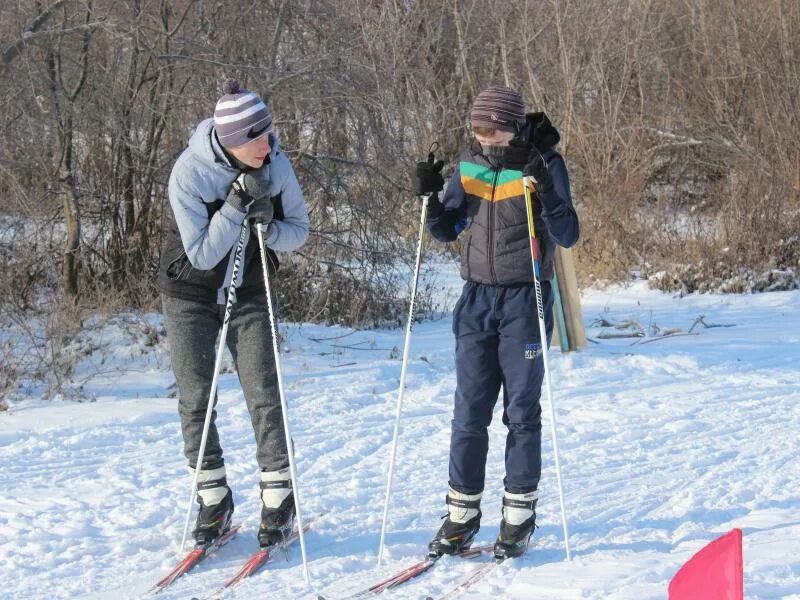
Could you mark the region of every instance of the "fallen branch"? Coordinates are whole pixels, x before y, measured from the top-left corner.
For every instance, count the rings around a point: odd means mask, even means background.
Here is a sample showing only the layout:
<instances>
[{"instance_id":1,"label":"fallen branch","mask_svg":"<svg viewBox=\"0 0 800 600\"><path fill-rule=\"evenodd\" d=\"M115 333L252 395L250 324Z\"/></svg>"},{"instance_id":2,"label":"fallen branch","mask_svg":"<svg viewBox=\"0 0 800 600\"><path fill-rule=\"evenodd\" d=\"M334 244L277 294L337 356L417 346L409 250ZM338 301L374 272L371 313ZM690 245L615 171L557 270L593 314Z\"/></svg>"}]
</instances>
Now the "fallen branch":
<instances>
[{"instance_id":1,"label":"fallen branch","mask_svg":"<svg viewBox=\"0 0 800 600\"><path fill-rule=\"evenodd\" d=\"M688 332L686 333L677 333L666 335L648 339L643 341L639 340L630 345L641 344L645 344L665 339L670 338L685 336L696 336L700 333L694 333Z\"/></svg>"},{"instance_id":2,"label":"fallen branch","mask_svg":"<svg viewBox=\"0 0 800 600\"><path fill-rule=\"evenodd\" d=\"M603 332L599 333L596 337L600 339L610 339L633 338L640 338L645 336L645 333L642 331L635 331L637 332L625 333L609 333Z\"/></svg>"},{"instance_id":3,"label":"fallen branch","mask_svg":"<svg viewBox=\"0 0 800 600\"><path fill-rule=\"evenodd\" d=\"M707 323L705 320L705 315L700 315L695 320L689 330L690 334L698 324L702 324L706 328L731 327L737 326L734 324L721 324Z\"/></svg>"},{"instance_id":4,"label":"fallen branch","mask_svg":"<svg viewBox=\"0 0 800 600\"><path fill-rule=\"evenodd\" d=\"M324 338L317 339L313 338L308 338L314 341L335 348L356 350L381 351L390 351L394 349L390 348L380 348L372 346L370 347L361 347L362 344L371 344L375 341L367 340L363 340L350 345L344 344L336 344L323 341ZM330 339L337 339L335 338L327 338Z\"/></svg>"},{"instance_id":5,"label":"fallen branch","mask_svg":"<svg viewBox=\"0 0 800 600\"><path fill-rule=\"evenodd\" d=\"M613 327L618 330L633 330L626 333L616 333L600 332L596 337L600 339L613 339L639 337L643 337L646 335L645 330L640 323L634 320L626 320L615 324L610 322L601 316L598 320L603 327ZM597 319L594 323L598 323Z\"/></svg>"},{"instance_id":6,"label":"fallen branch","mask_svg":"<svg viewBox=\"0 0 800 600\"><path fill-rule=\"evenodd\" d=\"M316 337L309 337L308 339L312 341L323 343L327 340L340 339L351 335L358 332L359 330L355 329L352 331L339 335L328 337L314 338Z\"/></svg>"}]
</instances>

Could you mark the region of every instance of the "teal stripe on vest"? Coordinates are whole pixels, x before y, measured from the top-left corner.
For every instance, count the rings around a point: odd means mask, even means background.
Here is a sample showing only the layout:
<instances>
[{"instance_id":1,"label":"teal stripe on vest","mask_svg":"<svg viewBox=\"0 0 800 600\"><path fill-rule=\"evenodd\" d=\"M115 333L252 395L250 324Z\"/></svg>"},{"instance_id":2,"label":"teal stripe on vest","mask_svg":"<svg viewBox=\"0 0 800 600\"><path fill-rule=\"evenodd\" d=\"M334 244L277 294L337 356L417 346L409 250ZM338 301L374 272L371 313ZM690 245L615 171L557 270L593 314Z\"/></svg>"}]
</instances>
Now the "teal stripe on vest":
<instances>
[{"instance_id":1,"label":"teal stripe on vest","mask_svg":"<svg viewBox=\"0 0 800 600\"><path fill-rule=\"evenodd\" d=\"M509 169L502 169L497 177L495 182L495 171L489 167L484 166L468 161L461 161L459 167L461 175L479 180L490 185L494 184L498 186L522 178L523 174L522 171Z\"/></svg>"}]
</instances>

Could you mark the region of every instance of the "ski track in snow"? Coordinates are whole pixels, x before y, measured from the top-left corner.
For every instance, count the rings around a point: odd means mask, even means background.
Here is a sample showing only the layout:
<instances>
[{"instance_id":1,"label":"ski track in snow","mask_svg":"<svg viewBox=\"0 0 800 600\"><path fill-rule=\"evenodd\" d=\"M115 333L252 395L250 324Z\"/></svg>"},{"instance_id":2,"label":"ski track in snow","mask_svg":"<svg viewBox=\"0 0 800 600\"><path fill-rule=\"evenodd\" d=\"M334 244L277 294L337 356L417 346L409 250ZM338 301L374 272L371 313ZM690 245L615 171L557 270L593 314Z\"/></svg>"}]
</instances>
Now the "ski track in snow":
<instances>
[{"instance_id":1,"label":"ski track in snow","mask_svg":"<svg viewBox=\"0 0 800 600\"><path fill-rule=\"evenodd\" d=\"M565 563L547 405L543 405L543 470L538 529L526 556L499 566L463 598L665 598L667 582L683 562L707 542L735 526L744 529L746 598L800 598L800 292L780 292L750 296L693 296L677 298L636 285L584 292L583 305L587 327L601 314L615 322L629 319L687 330L701 313L708 323L733 323L731 328L694 329L697 334L641 344L634 339L602 340L568 356L553 348L551 365L573 561ZM6 598L137 598L174 565L184 520L189 483L182 448L175 399L167 396L172 379L163 343L144 352L141 343L126 344L120 334L101 330L110 373L89 378L83 390L97 402L27 400L0 414L0 596ZM306 536L313 591L304 585L298 544L226 598L339 598L420 558L445 509L450 418L455 381L450 317L417 324L413 334L384 565L375 569L404 330L361 331L309 325L286 325L283 360L304 519L329 510ZM259 505L252 428L234 373L221 375L218 424L236 504L235 521L245 523L242 534L159 597L167 599L207 595L232 574L254 548ZM483 523L477 542L491 542L499 525L505 431L497 410L491 429ZM445 594L480 562L445 558L431 572L383 597L420 598ZM438 267L439 286L451 291L460 287L452 265ZM89 359L82 366L88 376L100 368ZM587 330L595 340L599 327Z\"/></svg>"}]
</instances>

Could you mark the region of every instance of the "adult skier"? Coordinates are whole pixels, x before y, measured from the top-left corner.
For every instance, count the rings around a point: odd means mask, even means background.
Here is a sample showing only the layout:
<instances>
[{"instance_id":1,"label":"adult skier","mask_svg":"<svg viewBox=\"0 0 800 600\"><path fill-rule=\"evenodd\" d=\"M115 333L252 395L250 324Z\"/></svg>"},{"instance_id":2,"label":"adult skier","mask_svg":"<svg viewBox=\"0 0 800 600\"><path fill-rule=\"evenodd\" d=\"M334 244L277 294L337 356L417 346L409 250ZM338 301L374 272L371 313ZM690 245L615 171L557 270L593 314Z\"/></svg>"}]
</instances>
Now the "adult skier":
<instances>
[{"instance_id":1,"label":"adult skier","mask_svg":"<svg viewBox=\"0 0 800 600\"><path fill-rule=\"evenodd\" d=\"M522 176L531 177L535 183L534 208L535 231L541 246L541 281L548 346L552 330L552 289L555 244L570 248L579 238L578 218L572 204L566 164L555 148L561 136L544 113L525 113L521 92L502 86L492 86L477 94L469 115L474 140L462 154L440 202L437 193L443 189L442 161L418 162L414 173L415 191L421 195L431 194L427 226L434 238L444 242L454 241L461 234L461 275L466 281L453 313L453 329L456 339L456 386L451 435L449 467L448 516L429 544L430 555L452 554L468 548L479 529L488 445L488 428L501 386L503 391L503 422L507 427L502 523L493 549L497 558L516 557L524 552L534 528L541 466L541 419L540 396L544 373Z\"/></svg>"},{"instance_id":2,"label":"adult skier","mask_svg":"<svg viewBox=\"0 0 800 600\"><path fill-rule=\"evenodd\" d=\"M214 371L216 341L221 328L228 289L235 284L238 298L232 309L226 342L233 358L255 433L262 503L259 543L265 547L281 541L291 528L295 511L263 277L256 227L249 228L237 281L232 281L234 252L244 220L263 223L270 276L278 270L276 251L293 251L307 240L309 225L306 203L289 159L280 147L270 110L257 94L241 88L235 80L226 80L213 116L199 123L172 169L168 186L171 219L164 239L157 282L162 294L162 304L172 366L179 392L178 408L190 476L194 477ZM209 544L229 529L234 506L213 411L198 482L197 500L200 508L192 535L199 546Z\"/></svg>"}]
</instances>

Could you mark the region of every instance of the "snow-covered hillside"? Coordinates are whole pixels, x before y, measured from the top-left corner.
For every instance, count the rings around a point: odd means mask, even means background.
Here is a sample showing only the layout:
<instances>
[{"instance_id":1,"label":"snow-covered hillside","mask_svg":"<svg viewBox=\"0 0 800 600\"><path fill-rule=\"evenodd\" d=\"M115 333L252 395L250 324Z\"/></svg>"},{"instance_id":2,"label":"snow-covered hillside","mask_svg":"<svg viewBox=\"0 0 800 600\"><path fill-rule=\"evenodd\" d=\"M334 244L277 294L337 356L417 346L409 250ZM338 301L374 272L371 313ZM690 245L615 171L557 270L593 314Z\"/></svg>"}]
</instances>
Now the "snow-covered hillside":
<instances>
[{"instance_id":1,"label":"snow-covered hillside","mask_svg":"<svg viewBox=\"0 0 800 600\"><path fill-rule=\"evenodd\" d=\"M502 565L463 598L664 598L668 581L680 565L709 540L735 526L744 529L746 598L800 598L800 291L746 296L672 297L637 285L584 293L584 316L593 343L580 352L564 355L554 348L551 360L565 490L574 561L565 563L548 421L544 428L544 467L537 533L528 554ZM138 598L173 565L182 528L188 484L169 363L162 342L151 347L125 336L118 323L93 332L98 349L80 365L89 402L26 400L0 416L0 596L6 598ZM298 547L231 593L230 598L315 598L317 593L339 598L421 556L444 511L450 414L455 382L450 318L420 323L414 332L385 559L380 573L374 569L404 331L361 331L305 325L286 326L284 367L305 517L329 511L306 537L314 590L304 586ZM243 534L160 597L185 598L211 593L254 548L259 506L253 434L235 374L221 377L218 423ZM497 417L492 427L481 543L493 540L499 522L504 428ZM435 569L386 598L418 598L443 593L475 568L475 562L444 558ZM706 324L735 326L706 328L699 322L689 336L607 339L603 334L633 330L600 326L634 320L650 334L678 327L686 333L701 314ZM445 290L458 286L453 266L445 269ZM158 327L157 314L144 317Z\"/></svg>"}]
</instances>

